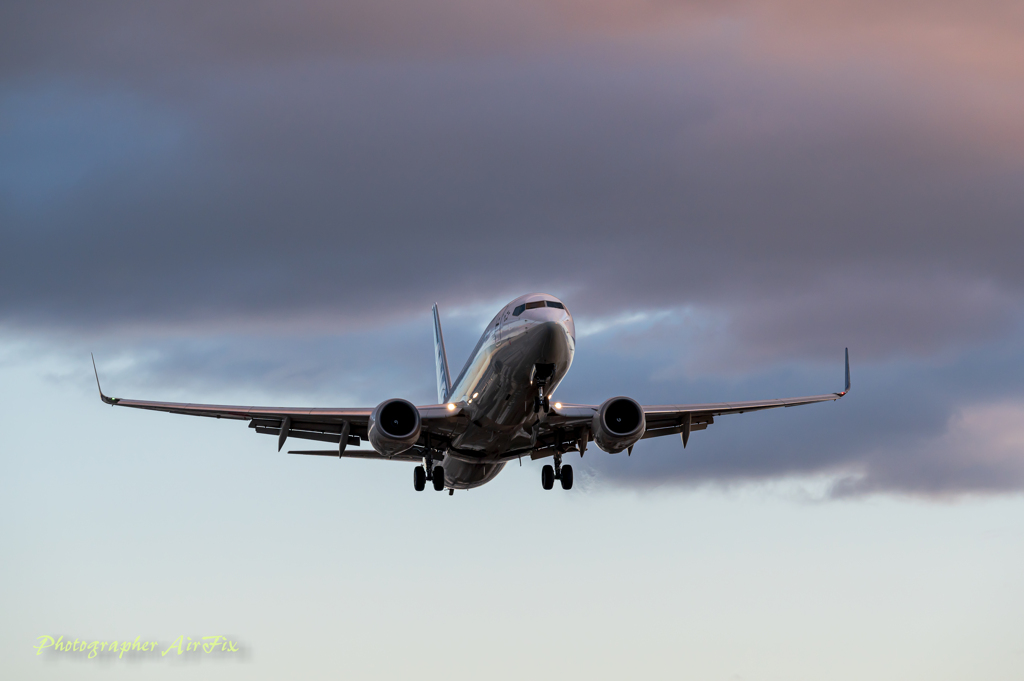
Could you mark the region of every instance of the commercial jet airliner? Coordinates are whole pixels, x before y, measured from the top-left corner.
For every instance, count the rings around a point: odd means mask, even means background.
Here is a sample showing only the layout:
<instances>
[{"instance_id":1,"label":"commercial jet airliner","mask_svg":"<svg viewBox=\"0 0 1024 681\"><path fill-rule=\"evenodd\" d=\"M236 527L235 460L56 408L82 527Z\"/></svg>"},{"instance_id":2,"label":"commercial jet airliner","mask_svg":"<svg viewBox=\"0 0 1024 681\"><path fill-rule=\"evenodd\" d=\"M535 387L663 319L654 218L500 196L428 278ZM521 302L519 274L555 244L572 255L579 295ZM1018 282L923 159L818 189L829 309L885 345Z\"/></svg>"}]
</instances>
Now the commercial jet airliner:
<instances>
[{"instance_id":1,"label":"commercial jet airliner","mask_svg":"<svg viewBox=\"0 0 1024 681\"><path fill-rule=\"evenodd\" d=\"M563 454L577 451L582 458L590 441L607 453L631 452L641 439L678 434L685 449L691 432L708 428L717 416L836 400L850 391L849 354L846 350L846 380L843 392L804 397L741 402L644 406L628 396L613 397L598 405L570 404L550 401L573 361L576 337L573 318L561 300L547 294L529 294L511 301L490 322L457 378L451 382L437 304L433 309L438 404L417 406L402 398L387 399L373 408L281 408L160 402L113 398L104 395L93 360L101 400L110 405L190 415L246 421L258 433L278 436L278 452L289 437L336 444L335 448L289 451L293 454L379 459L414 463L414 490L422 491L429 480L436 491L474 488L493 480L508 462L528 456L532 459L553 458L540 473L543 489L552 489L557 479L564 490L573 488L572 466L562 463ZM348 449L368 440L373 449Z\"/></svg>"}]
</instances>

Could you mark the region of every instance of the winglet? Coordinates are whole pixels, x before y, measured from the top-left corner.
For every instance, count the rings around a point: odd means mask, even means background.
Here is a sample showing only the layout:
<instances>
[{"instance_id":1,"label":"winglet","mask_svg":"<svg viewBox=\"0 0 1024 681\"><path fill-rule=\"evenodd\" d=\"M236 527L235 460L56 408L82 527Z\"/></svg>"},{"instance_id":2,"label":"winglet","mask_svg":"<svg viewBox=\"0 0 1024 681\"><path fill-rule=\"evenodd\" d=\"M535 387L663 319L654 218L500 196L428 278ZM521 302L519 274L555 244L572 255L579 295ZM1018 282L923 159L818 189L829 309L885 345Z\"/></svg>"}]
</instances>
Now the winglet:
<instances>
[{"instance_id":1,"label":"winglet","mask_svg":"<svg viewBox=\"0 0 1024 681\"><path fill-rule=\"evenodd\" d=\"M94 373L101 400L107 404L115 405L119 400L116 398L111 398L105 395L102 391L94 357L92 353L90 353L94 369Z\"/></svg>"},{"instance_id":2,"label":"winglet","mask_svg":"<svg viewBox=\"0 0 1024 681\"><path fill-rule=\"evenodd\" d=\"M849 358L849 352L847 347L845 353L845 386L844 390L840 395L845 395L850 391L851 387L850 371Z\"/></svg>"}]
</instances>

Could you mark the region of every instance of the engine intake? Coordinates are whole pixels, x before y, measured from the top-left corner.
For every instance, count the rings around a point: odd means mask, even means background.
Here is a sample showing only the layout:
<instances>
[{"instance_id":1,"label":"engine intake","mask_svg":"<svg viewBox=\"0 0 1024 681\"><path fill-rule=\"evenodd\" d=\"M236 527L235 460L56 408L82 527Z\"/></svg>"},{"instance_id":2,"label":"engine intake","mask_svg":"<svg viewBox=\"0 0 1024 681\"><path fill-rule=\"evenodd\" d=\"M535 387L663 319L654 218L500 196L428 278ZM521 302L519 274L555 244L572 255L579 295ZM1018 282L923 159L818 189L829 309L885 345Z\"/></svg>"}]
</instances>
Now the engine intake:
<instances>
[{"instance_id":1,"label":"engine intake","mask_svg":"<svg viewBox=\"0 0 1024 681\"><path fill-rule=\"evenodd\" d=\"M403 399L390 399L379 404L372 413L369 420L367 438L375 450L383 456L390 457L410 449L419 440L421 429L421 421L419 413L414 405Z\"/></svg>"},{"instance_id":2,"label":"engine intake","mask_svg":"<svg viewBox=\"0 0 1024 681\"><path fill-rule=\"evenodd\" d=\"M618 453L631 446L641 439L646 429L645 415L641 406L633 399L626 397L615 397L604 402L593 417L592 428L595 442L599 448L608 453Z\"/></svg>"}]
</instances>

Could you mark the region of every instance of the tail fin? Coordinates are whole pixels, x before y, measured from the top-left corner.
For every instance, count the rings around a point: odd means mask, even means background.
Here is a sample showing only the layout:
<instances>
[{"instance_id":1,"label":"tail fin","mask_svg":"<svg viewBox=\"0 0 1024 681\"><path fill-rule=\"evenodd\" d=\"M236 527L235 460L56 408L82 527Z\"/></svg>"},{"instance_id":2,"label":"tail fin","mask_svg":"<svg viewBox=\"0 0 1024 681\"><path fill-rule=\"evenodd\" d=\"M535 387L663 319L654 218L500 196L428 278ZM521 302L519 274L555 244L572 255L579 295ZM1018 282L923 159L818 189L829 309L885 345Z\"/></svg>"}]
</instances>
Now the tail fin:
<instances>
[{"instance_id":1,"label":"tail fin","mask_svg":"<svg viewBox=\"0 0 1024 681\"><path fill-rule=\"evenodd\" d=\"M845 353L845 383L844 394L848 393L851 388L850 371L849 356L849 352L847 347Z\"/></svg>"},{"instance_id":2,"label":"tail fin","mask_svg":"<svg viewBox=\"0 0 1024 681\"><path fill-rule=\"evenodd\" d=\"M434 333L434 350L436 365L436 373L438 400L439 404L447 402L451 393L451 382L437 304L435 303L433 307Z\"/></svg>"}]
</instances>

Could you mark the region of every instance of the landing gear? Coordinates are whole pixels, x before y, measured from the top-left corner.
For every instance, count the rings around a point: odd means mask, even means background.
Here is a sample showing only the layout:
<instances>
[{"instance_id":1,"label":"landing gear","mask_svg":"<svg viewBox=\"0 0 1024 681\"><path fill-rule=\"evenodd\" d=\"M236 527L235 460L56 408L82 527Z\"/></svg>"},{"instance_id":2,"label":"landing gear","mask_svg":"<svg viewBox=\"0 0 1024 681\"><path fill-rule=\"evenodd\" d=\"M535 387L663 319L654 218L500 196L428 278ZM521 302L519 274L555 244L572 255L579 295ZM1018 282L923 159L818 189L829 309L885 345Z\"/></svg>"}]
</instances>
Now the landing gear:
<instances>
[{"instance_id":1,"label":"landing gear","mask_svg":"<svg viewBox=\"0 0 1024 681\"><path fill-rule=\"evenodd\" d=\"M445 477L444 468L440 465L434 466L433 450L428 449L424 457L422 466L417 466L414 470L414 487L416 491L424 491L427 481L431 481L435 491L443 491L445 488Z\"/></svg>"},{"instance_id":2,"label":"landing gear","mask_svg":"<svg viewBox=\"0 0 1024 681\"><path fill-rule=\"evenodd\" d=\"M546 414L550 411L550 407L549 398L546 394L546 386L549 380L554 374L555 364L535 364L534 374L531 383L537 387L537 393L534 399L534 413L538 413L542 408Z\"/></svg>"},{"instance_id":3,"label":"landing gear","mask_svg":"<svg viewBox=\"0 0 1024 681\"><path fill-rule=\"evenodd\" d=\"M541 477L543 489L548 490L552 489L554 484L555 474L551 465L543 465Z\"/></svg>"},{"instance_id":4,"label":"landing gear","mask_svg":"<svg viewBox=\"0 0 1024 681\"><path fill-rule=\"evenodd\" d=\"M543 466L541 476L543 489L548 490L553 489L555 479L560 480L561 485L564 490L571 490L573 483L573 471L570 465L562 465L561 460L561 453L554 454L554 466L550 465Z\"/></svg>"}]
</instances>

